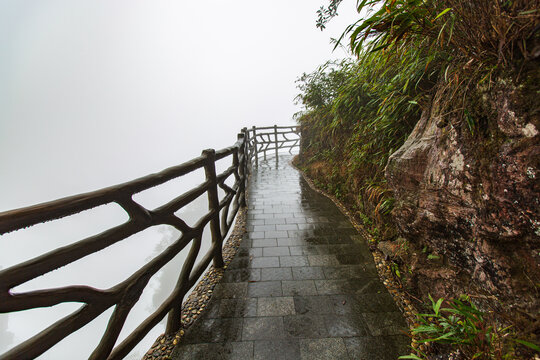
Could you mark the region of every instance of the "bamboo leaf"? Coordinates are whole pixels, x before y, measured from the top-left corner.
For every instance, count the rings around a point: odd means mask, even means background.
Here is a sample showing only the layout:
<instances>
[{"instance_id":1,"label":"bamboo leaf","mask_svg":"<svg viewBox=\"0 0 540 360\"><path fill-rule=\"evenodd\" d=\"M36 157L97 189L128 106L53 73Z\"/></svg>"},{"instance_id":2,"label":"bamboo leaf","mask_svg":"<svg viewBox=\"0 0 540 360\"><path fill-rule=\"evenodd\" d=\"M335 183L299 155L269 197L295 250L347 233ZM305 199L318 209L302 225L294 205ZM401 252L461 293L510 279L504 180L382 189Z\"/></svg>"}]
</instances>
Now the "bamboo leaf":
<instances>
[{"instance_id":1,"label":"bamboo leaf","mask_svg":"<svg viewBox=\"0 0 540 360\"><path fill-rule=\"evenodd\" d=\"M447 8L444 10L436 16L434 20L436 20L451 10L453 9L451 8Z\"/></svg>"},{"instance_id":2,"label":"bamboo leaf","mask_svg":"<svg viewBox=\"0 0 540 360\"><path fill-rule=\"evenodd\" d=\"M540 346L539 346L535 344L524 340L518 339L514 339L514 341L525 346L530 348L538 352L540 352Z\"/></svg>"}]
</instances>

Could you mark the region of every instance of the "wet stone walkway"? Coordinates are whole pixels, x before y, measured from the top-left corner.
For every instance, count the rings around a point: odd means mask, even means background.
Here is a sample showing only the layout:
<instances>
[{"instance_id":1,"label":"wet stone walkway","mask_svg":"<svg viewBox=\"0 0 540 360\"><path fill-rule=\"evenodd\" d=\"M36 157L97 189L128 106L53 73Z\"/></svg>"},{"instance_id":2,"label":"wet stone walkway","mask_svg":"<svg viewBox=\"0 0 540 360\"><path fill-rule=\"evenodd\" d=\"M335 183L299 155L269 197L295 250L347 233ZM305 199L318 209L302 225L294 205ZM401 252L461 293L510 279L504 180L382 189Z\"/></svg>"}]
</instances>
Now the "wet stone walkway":
<instances>
[{"instance_id":1,"label":"wet stone walkway","mask_svg":"<svg viewBox=\"0 0 540 360\"><path fill-rule=\"evenodd\" d=\"M289 163L291 157L280 156L278 164L274 159L259 163L258 169L254 169L249 190L248 231L238 252L226 270L221 283L217 285L204 315L191 326L173 353L173 359L362 359L368 360L391 359L409 353L407 337L403 335L406 325L392 298L378 277L369 249L348 220L329 199L312 190L299 173Z\"/></svg>"}]
</instances>

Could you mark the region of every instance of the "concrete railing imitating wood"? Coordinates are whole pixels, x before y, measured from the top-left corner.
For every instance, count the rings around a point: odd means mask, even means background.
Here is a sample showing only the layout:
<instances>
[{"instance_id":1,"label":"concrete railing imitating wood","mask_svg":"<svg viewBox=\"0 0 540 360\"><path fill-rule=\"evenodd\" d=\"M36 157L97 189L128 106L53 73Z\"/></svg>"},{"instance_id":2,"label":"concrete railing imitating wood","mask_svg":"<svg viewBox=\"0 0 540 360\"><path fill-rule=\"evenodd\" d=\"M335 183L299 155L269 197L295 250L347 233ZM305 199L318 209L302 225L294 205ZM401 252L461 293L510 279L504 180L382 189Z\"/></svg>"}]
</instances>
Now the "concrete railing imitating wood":
<instances>
[{"instance_id":1,"label":"concrete railing imitating wood","mask_svg":"<svg viewBox=\"0 0 540 360\"><path fill-rule=\"evenodd\" d=\"M100 233L0 271L0 314L56 305L65 302L79 302L85 304L77 310L0 356L0 360L34 358L42 354L67 336L83 327L111 307L115 307L101 340L91 355L89 359L122 359L168 314L166 332L170 334L177 332L181 325L181 305L187 291L199 280L212 261L215 267L223 267L222 244L233 223L239 208L246 205L247 174L253 158L258 163L258 155L274 150L277 157L279 149L291 149L299 144L297 127L272 127L243 129L234 145L218 151L211 149L203 151L201 156L171 168L122 184L95 191L23 208L0 213L0 235L49 221L58 219L106 204L116 203L130 216L127 222ZM108 289L100 289L78 285L18 293L10 291L15 287L103 249L155 225L171 225L182 233L173 244L122 282ZM191 247L178 278L175 288L163 303L116 347L116 343L127 317L151 278L156 273L191 242ZM133 200L133 195L202 168L205 172L205 181L154 210L149 210ZM206 192L208 196L208 212L201 217L195 225L190 226L174 214ZM203 230L209 223L212 243L209 250L196 265L195 262L200 250ZM215 161L231 157L231 165L224 172L216 174ZM234 176L234 184L231 188L224 182ZM223 196L219 198L218 185L223 191Z\"/></svg>"},{"instance_id":2,"label":"concrete railing imitating wood","mask_svg":"<svg viewBox=\"0 0 540 360\"><path fill-rule=\"evenodd\" d=\"M284 126L280 127L276 126L270 127L253 127L248 131L249 135L249 140L250 158L254 158L256 163L258 163L258 158L262 153L262 155L266 161L268 151L271 155L273 149L276 159L278 156L278 151L281 149L289 149L289 153L291 153L293 148L300 146L300 130L299 126Z\"/></svg>"}]
</instances>

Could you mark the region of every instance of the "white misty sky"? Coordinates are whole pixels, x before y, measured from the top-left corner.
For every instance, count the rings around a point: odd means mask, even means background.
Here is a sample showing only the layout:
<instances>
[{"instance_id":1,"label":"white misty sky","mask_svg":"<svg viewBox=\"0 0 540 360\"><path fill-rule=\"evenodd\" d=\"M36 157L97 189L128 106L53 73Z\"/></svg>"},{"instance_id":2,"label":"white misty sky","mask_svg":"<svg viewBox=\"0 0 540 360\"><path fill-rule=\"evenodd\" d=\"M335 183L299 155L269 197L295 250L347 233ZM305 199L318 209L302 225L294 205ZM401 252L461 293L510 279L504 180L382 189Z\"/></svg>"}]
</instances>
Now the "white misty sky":
<instances>
[{"instance_id":1,"label":"white misty sky","mask_svg":"<svg viewBox=\"0 0 540 360\"><path fill-rule=\"evenodd\" d=\"M256 125L293 124L292 115L299 109L292 102L297 92L294 81L303 72L310 72L326 60L345 57L344 50L333 51L328 39L340 35L345 26L355 19L354 2L343 4L341 13L323 33L315 27L316 11L325 0L224 1L120 0L111 1L35 0L0 0L0 211L33 204L126 181L174 165L198 155L203 148L220 148L232 144L240 127Z\"/></svg>"},{"instance_id":2,"label":"white misty sky","mask_svg":"<svg viewBox=\"0 0 540 360\"><path fill-rule=\"evenodd\" d=\"M356 20L353 1L345 2L339 15L323 33L315 27L316 10L328 0L219 1L140 0L0 0L0 212L124 182L175 165L199 155L204 148L222 148L235 142L237 133L243 126L293 125L292 115L300 109L292 103L297 91L294 80L304 72L310 72L327 60L346 57L344 50L332 52L331 37L337 38L348 24ZM101 252L76 262L23 285L38 288L88 282L104 288L126 277L175 236L167 227L153 227ZM88 236L125 221L126 215L116 206L111 206L0 236L0 269ZM0 353L31 336L74 309L72 304L63 304L55 307L0 315ZM43 355L43 359L68 359L74 351L91 351L101 336L107 317L92 323ZM172 283L165 272L156 276L134 311L132 328L148 315L157 294ZM147 193L141 199L157 206L178 195L178 186L163 185L164 191ZM182 217L199 218L207 203L203 202L183 211ZM135 353L145 351L163 329L157 326ZM186 181L199 182L194 178L182 178L182 188Z\"/></svg>"}]
</instances>

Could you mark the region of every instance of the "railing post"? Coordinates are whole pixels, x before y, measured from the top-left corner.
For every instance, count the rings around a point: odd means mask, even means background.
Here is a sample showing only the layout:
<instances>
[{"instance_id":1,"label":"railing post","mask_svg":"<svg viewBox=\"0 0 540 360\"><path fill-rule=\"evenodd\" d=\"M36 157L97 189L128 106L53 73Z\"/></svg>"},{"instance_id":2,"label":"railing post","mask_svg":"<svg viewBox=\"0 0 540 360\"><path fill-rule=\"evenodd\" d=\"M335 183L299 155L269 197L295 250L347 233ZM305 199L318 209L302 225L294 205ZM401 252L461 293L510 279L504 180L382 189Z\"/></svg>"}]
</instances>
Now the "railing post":
<instances>
[{"instance_id":1,"label":"railing post","mask_svg":"<svg viewBox=\"0 0 540 360\"><path fill-rule=\"evenodd\" d=\"M222 253L222 242L223 240L220 228L219 221L220 212L219 211L219 201L217 187L217 181L215 165L215 149L203 150L202 154L206 159L204 167L206 178L210 183L208 190L208 198L209 210L213 212L213 214L210 222L210 226L212 241L212 245L214 249L213 263L215 268L222 268L224 265Z\"/></svg>"},{"instance_id":2,"label":"railing post","mask_svg":"<svg viewBox=\"0 0 540 360\"><path fill-rule=\"evenodd\" d=\"M239 192L241 195L241 201L239 205L242 207L246 207L246 194L245 190L246 186L246 176L247 172L245 171L246 157L246 153L245 148L246 142L245 133L243 132L238 135L238 140L243 140L242 144L238 150L239 151L234 154L238 154L232 159L238 162L237 164L240 179L239 186ZM241 159L237 160L236 159Z\"/></svg>"},{"instance_id":3,"label":"railing post","mask_svg":"<svg viewBox=\"0 0 540 360\"><path fill-rule=\"evenodd\" d=\"M245 184L246 184L245 188L247 188L248 174L250 174L251 156L250 146L251 140L247 127L243 127L242 131L245 135L244 149L244 153L246 156L246 160L244 163L244 174L246 175Z\"/></svg>"},{"instance_id":4,"label":"railing post","mask_svg":"<svg viewBox=\"0 0 540 360\"><path fill-rule=\"evenodd\" d=\"M254 147L255 163L257 167L258 165L258 148L257 139L256 128L254 125L252 128L253 132Z\"/></svg>"},{"instance_id":5,"label":"railing post","mask_svg":"<svg viewBox=\"0 0 540 360\"><path fill-rule=\"evenodd\" d=\"M275 151L276 161L278 161L278 136L277 125L274 125L275 144Z\"/></svg>"}]
</instances>

